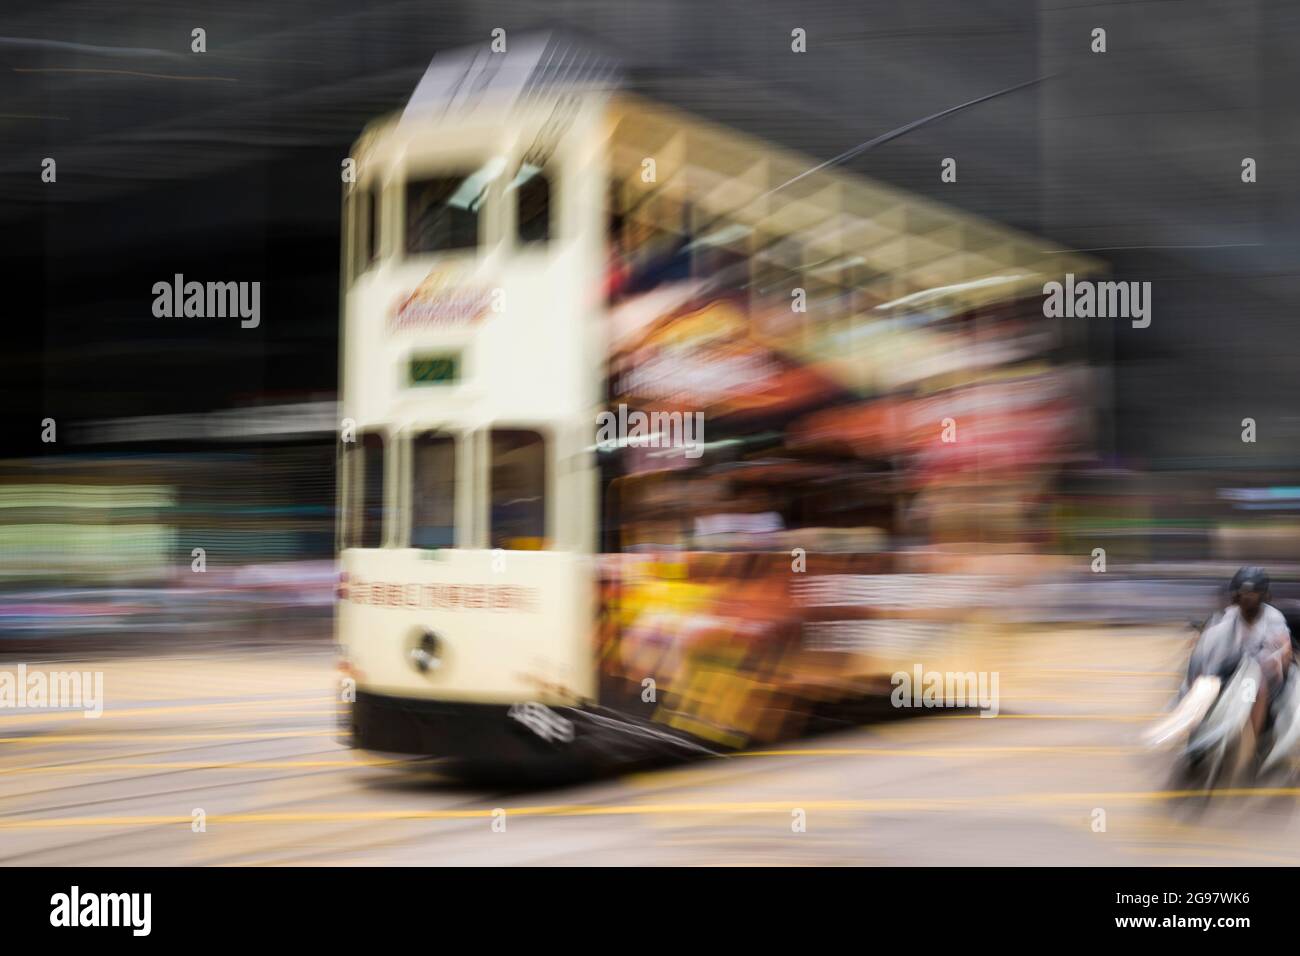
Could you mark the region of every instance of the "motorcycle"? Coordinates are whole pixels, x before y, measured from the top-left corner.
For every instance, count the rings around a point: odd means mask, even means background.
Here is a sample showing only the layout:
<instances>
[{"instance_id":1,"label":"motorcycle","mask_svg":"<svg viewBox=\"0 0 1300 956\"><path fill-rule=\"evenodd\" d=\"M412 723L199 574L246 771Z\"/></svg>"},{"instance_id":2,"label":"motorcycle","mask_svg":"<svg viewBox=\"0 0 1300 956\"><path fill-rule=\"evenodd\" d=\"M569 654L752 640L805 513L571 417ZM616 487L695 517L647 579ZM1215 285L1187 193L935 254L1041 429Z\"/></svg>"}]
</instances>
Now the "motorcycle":
<instances>
[{"instance_id":1,"label":"motorcycle","mask_svg":"<svg viewBox=\"0 0 1300 956\"><path fill-rule=\"evenodd\" d=\"M1290 786L1300 774L1300 672L1294 664L1289 666L1278 694L1271 702L1267 723L1257 739L1250 718L1264 677L1257 662L1249 658L1233 659L1234 649L1228 640L1216 641L1214 619L1201 632L1210 639L1198 641L1178 702L1170 713L1143 733L1143 742L1151 749L1176 749L1174 784L1177 789L1206 791L1245 786ZM1284 610L1295 647L1300 630L1300 608Z\"/></svg>"}]
</instances>

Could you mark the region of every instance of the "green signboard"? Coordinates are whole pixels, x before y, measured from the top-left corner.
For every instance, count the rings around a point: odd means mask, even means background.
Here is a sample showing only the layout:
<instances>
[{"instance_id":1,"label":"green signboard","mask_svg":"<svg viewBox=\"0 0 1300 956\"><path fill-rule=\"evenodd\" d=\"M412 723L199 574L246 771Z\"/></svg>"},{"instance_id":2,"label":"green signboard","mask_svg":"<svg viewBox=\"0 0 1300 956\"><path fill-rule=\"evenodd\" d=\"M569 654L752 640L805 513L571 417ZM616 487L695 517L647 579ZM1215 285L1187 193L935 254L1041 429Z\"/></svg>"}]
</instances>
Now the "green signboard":
<instances>
[{"instance_id":1,"label":"green signboard","mask_svg":"<svg viewBox=\"0 0 1300 956\"><path fill-rule=\"evenodd\" d=\"M459 381L460 365L460 356L455 353L442 353L413 356L409 362L409 384L413 386L453 384Z\"/></svg>"}]
</instances>

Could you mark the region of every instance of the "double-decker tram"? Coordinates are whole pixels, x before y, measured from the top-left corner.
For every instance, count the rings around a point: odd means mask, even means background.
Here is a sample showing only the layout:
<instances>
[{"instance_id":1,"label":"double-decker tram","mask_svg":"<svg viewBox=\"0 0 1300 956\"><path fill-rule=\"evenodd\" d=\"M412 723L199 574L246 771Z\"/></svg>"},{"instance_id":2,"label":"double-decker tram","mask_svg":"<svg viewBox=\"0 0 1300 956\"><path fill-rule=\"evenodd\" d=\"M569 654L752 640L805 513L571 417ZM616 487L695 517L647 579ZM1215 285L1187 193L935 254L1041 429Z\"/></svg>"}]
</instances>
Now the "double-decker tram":
<instances>
[{"instance_id":1,"label":"double-decker tram","mask_svg":"<svg viewBox=\"0 0 1300 956\"><path fill-rule=\"evenodd\" d=\"M548 40L502 54L481 50L436 59L403 113L372 124L356 143L344 210L339 647L355 692L347 721L357 747L448 758L467 767L544 768L736 750L842 723L913 664L968 673L981 667L976 609L989 554L1002 554L1001 572L1026 559L1018 542L1052 468L1070 453L1078 382L1059 360L1062 332L1041 315L1042 283L1092 265L1031 238L909 196L612 88L601 65ZM981 540L979 553L941 545Z\"/></svg>"}]
</instances>

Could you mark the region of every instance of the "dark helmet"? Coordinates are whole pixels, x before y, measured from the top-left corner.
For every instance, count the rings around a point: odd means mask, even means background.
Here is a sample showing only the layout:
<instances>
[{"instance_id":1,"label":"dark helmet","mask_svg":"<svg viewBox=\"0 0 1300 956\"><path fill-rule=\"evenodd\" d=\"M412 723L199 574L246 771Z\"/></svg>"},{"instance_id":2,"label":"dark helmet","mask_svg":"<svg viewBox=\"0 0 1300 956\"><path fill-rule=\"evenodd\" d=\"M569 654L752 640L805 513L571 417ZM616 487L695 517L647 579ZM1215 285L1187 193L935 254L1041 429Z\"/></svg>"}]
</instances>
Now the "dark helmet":
<instances>
[{"instance_id":1,"label":"dark helmet","mask_svg":"<svg viewBox=\"0 0 1300 956\"><path fill-rule=\"evenodd\" d=\"M1229 591L1234 595L1243 589L1247 589L1262 593L1268 593L1270 586L1270 580L1268 574L1263 568L1255 566L1247 566L1238 570L1231 580Z\"/></svg>"}]
</instances>

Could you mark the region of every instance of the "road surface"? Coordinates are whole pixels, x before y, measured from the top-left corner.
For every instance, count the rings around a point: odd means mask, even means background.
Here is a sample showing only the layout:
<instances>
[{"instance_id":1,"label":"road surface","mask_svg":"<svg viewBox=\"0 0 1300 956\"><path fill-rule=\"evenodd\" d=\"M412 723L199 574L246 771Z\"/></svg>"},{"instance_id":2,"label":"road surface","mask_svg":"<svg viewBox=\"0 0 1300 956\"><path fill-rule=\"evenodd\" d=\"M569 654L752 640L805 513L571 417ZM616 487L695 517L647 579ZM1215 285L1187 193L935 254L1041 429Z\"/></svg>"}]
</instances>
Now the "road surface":
<instances>
[{"instance_id":1,"label":"road surface","mask_svg":"<svg viewBox=\"0 0 1300 956\"><path fill-rule=\"evenodd\" d=\"M545 790L466 787L394 758L352 751L337 739L338 697L334 659L325 642L237 649L210 646L179 653L143 652L85 661L27 659L30 668L103 670L107 707L99 720L72 713L0 711L0 861L12 865L480 865L1119 864L1292 864L1300 852L1294 793L1240 793L1205 804L1167 790L1169 757L1140 749L1137 734L1167 703L1177 683L1188 634L1162 630L1078 628L1019 637L1015 666L1002 674L1002 711L996 719L945 710L859 728L774 749Z\"/></svg>"}]
</instances>

